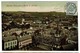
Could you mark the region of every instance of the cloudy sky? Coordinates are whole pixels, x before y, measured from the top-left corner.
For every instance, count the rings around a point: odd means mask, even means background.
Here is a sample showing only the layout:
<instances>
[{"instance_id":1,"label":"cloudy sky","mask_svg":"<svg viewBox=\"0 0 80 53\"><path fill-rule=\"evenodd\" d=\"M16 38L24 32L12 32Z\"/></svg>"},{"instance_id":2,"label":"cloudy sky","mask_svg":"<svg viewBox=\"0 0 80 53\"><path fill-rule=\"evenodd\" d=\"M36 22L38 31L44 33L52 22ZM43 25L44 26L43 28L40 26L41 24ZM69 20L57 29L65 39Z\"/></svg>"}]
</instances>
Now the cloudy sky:
<instances>
[{"instance_id":1,"label":"cloudy sky","mask_svg":"<svg viewBox=\"0 0 80 53\"><path fill-rule=\"evenodd\" d=\"M32 2L28 1L26 2L24 1L2 1L2 11L20 11L33 12L46 12L55 11L60 12L64 12L65 10L66 1L30 1Z\"/></svg>"}]
</instances>

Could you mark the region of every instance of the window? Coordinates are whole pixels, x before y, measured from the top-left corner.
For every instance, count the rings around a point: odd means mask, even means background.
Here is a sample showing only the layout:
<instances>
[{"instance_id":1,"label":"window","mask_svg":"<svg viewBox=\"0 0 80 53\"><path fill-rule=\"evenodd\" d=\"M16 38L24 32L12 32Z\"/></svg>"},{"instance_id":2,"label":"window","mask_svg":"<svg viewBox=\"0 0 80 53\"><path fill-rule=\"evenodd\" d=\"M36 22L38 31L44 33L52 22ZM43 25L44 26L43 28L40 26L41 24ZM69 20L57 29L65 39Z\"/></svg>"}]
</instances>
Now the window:
<instances>
[{"instance_id":1,"label":"window","mask_svg":"<svg viewBox=\"0 0 80 53\"><path fill-rule=\"evenodd\" d=\"M11 46L13 43L14 42L11 42Z\"/></svg>"},{"instance_id":2,"label":"window","mask_svg":"<svg viewBox=\"0 0 80 53\"><path fill-rule=\"evenodd\" d=\"M7 47L7 43L5 43L6 48Z\"/></svg>"},{"instance_id":3,"label":"window","mask_svg":"<svg viewBox=\"0 0 80 53\"><path fill-rule=\"evenodd\" d=\"M13 44L15 44L14 41Z\"/></svg>"},{"instance_id":4,"label":"window","mask_svg":"<svg viewBox=\"0 0 80 53\"><path fill-rule=\"evenodd\" d=\"M14 44L16 44L16 41L14 41Z\"/></svg>"}]
</instances>

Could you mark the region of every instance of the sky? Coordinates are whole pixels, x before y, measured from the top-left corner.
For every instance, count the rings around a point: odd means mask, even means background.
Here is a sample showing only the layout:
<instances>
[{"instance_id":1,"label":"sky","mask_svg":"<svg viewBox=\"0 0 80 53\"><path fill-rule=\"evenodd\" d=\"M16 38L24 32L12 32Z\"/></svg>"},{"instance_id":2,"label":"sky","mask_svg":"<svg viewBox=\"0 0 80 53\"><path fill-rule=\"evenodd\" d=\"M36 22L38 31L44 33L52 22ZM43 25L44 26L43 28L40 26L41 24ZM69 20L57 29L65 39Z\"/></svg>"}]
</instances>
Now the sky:
<instances>
[{"instance_id":1,"label":"sky","mask_svg":"<svg viewBox=\"0 0 80 53\"><path fill-rule=\"evenodd\" d=\"M20 11L33 12L47 12L54 11L61 12L65 12L65 9L66 1L2 1L2 11Z\"/></svg>"}]
</instances>

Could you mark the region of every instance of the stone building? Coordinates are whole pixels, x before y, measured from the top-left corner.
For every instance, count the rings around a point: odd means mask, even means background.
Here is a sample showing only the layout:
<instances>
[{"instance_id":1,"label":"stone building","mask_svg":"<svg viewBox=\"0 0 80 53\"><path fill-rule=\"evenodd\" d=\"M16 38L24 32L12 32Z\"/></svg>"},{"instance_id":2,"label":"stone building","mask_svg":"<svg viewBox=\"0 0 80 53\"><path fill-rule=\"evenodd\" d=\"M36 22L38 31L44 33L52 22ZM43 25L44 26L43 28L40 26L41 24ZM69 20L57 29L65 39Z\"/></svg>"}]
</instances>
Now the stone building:
<instances>
[{"instance_id":1,"label":"stone building","mask_svg":"<svg viewBox=\"0 0 80 53\"><path fill-rule=\"evenodd\" d=\"M17 49L17 41L16 36L5 36L7 37L2 37L3 39L2 40L2 45L3 43L2 47L3 45L3 50L8 50Z\"/></svg>"}]
</instances>

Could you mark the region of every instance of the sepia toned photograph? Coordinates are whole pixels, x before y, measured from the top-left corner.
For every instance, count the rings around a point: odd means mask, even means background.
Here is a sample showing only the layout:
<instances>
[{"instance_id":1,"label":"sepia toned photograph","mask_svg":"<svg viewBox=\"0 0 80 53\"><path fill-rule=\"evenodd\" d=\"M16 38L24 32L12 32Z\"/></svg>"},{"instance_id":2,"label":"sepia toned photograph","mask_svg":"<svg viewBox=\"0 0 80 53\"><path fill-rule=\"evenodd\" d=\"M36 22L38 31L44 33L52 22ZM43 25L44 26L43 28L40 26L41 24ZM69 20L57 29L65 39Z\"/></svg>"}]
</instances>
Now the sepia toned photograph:
<instances>
[{"instance_id":1,"label":"sepia toned photograph","mask_svg":"<svg viewBox=\"0 0 80 53\"><path fill-rule=\"evenodd\" d=\"M77 1L70 1L72 2L66 1L25 1L27 2L23 1L3 1L1 2L2 6L1 4L2 9L1 13L2 17L2 50L5 51L17 51L15 50L19 51L78 51L78 15L77 8L78 4L77 6ZM16 52L11 52L14 53L18 53ZM57 53L55 52L50 52L53 53ZM6 53L8 52L4 52L2 53ZM62 52L60 53L64 53L66 52ZM40 52L36 52L38 53Z\"/></svg>"}]
</instances>

